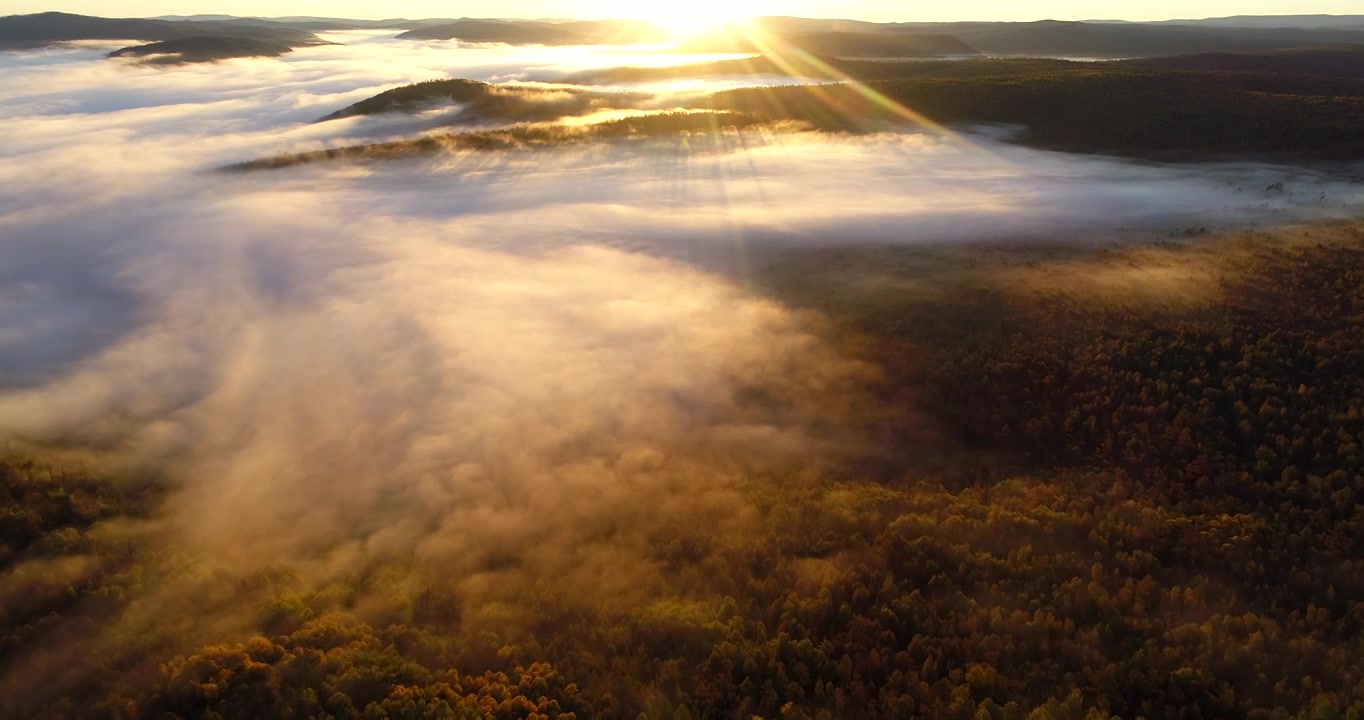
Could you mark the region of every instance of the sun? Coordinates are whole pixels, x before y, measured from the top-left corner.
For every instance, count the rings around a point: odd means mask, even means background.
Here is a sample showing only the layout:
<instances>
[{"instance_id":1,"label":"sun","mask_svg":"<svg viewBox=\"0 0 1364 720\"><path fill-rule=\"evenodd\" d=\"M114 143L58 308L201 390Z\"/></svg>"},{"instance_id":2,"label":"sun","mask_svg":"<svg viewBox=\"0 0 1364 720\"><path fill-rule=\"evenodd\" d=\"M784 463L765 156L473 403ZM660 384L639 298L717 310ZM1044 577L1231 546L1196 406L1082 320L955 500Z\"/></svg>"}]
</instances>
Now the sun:
<instances>
[{"instance_id":1,"label":"sun","mask_svg":"<svg viewBox=\"0 0 1364 720\"><path fill-rule=\"evenodd\" d=\"M719 31L752 18L755 14L744 11L744 3L737 3L737 7L722 3L705 3L691 9L684 7L668 7L660 6L643 17L678 39L687 39Z\"/></svg>"},{"instance_id":2,"label":"sun","mask_svg":"<svg viewBox=\"0 0 1364 720\"><path fill-rule=\"evenodd\" d=\"M652 6L634 2L627 4L623 2L612 3L615 16L639 18L650 22L679 40L692 38L739 25L752 18L775 13L782 3L765 0L699 0L691 3L658 3Z\"/></svg>"}]
</instances>

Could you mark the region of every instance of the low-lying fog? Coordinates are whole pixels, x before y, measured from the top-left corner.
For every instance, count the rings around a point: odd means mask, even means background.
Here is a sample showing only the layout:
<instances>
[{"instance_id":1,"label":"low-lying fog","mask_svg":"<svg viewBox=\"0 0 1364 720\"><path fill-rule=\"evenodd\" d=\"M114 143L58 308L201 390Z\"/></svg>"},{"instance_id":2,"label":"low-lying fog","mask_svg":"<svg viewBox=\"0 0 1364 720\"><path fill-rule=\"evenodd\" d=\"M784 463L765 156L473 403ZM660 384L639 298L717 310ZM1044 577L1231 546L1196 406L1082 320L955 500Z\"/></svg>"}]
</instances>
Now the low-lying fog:
<instances>
[{"instance_id":1,"label":"low-lying fog","mask_svg":"<svg viewBox=\"0 0 1364 720\"><path fill-rule=\"evenodd\" d=\"M471 48L360 33L334 37L348 45L299 50L285 57L165 68L100 59L116 42L0 56L0 432L4 440L85 444L168 472L179 484L168 509L174 538L244 564L318 560L308 571L326 577L393 557L437 568L470 608L551 576L570 590L624 598L652 587L653 570L632 539L655 524L689 518L718 532L743 533L746 511L733 489L741 468L784 468L823 452L867 368L823 341L811 319L760 296L744 279L770 249L785 245L1106 238L1123 229L1156 230L1350 212L1364 199L1361 188L1305 171L1259 166L1164 167L1023 150L976 134L951 138L912 133L863 136L751 134L730 138L724 151L672 140L537 152L453 155L373 164L324 163L250 175L214 172L224 163L354 142L358 129L402 118L310 121L389 87L444 76L544 82L583 68L686 60L641 49ZM476 581L490 552L520 559L494 583Z\"/></svg>"}]
</instances>

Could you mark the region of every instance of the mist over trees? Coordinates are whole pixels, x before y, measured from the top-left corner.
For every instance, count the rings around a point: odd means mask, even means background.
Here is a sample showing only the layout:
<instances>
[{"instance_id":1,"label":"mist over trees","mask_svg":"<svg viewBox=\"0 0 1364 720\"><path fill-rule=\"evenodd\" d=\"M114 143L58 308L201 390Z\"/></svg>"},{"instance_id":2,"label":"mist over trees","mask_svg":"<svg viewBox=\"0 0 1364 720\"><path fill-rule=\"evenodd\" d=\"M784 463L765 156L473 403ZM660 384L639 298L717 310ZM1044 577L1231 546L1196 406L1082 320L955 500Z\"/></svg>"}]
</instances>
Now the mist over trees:
<instances>
[{"instance_id":1,"label":"mist over trees","mask_svg":"<svg viewBox=\"0 0 1364 720\"><path fill-rule=\"evenodd\" d=\"M830 313L881 347L875 357L904 359L883 369L878 396L913 398L916 419L890 417L903 454L878 464L827 467L816 479L753 476L742 491L755 509L753 538L733 545L699 527L660 528L651 543L653 558L676 580L675 597L629 608L541 604L534 623L508 636L486 634L432 578L407 582L398 568L310 589L288 573L236 579L202 592L243 603L257 631L236 640L195 645L188 637L154 635L98 644L84 630L132 613L139 597L170 574L192 572L193 561L127 530L151 521L163 486L130 478L117 481L15 461L2 465L6 586L30 576L31 589L6 601L6 672L12 684L29 650L65 638L79 652L79 684L54 679L61 696L7 686L7 712L68 717L784 717L1200 717L1351 717L1362 710L1358 636L1364 618L1360 491L1364 493L1359 334L1361 235L1351 228L1316 244L1296 240L1282 247L1226 240L1215 253L1175 247L1114 259L1081 255L1023 269L986 269L993 282L908 303L840 295ZM1213 290L1155 291L1148 302L1130 304L1040 281L1044 277L1183 262L1225 278ZM809 291L807 264L824 260L796 255L764 281L798 304ZM367 596L397 602L383 622L365 621Z\"/></svg>"}]
</instances>

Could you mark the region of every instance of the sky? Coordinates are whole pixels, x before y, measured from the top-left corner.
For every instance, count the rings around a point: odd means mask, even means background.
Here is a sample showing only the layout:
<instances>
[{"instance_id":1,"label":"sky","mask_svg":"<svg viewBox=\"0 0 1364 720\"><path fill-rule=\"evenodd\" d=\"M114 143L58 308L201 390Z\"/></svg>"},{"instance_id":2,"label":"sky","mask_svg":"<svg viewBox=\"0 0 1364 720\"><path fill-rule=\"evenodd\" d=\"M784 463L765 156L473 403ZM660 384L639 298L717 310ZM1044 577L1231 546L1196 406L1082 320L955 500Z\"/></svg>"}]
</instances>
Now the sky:
<instances>
[{"instance_id":1,"label":"sky","mask_svg":"<svg viewBox=\"0 0 1364 720\"><path fill-rule=\"evenodd\" d=\"M799 0L784 2L771 0L698 0L687 5L702 14L709 8L726 16L779 14L812 17L834 17L890 21L1090 19L1097 17L1136 20L1218 17L1232 15L1322 14L1354 14L1364 12L1359 0L1133 0L1096 4L1088 0L1045 0L1025 3L1014 0L964 0L952 3L926 3L914 5L888 0ZM105 16L147 16L208 13L269 16L300 15L365 18L410 17L649 17L660 4L623 0L589 0L572 4L547 0L471 0L455 3L438 0L391 0L380 3L357 0L133 0L121 2L106 0L6 0L0 7L4 14L55 10Z\"/></svg>"}]
</instances>

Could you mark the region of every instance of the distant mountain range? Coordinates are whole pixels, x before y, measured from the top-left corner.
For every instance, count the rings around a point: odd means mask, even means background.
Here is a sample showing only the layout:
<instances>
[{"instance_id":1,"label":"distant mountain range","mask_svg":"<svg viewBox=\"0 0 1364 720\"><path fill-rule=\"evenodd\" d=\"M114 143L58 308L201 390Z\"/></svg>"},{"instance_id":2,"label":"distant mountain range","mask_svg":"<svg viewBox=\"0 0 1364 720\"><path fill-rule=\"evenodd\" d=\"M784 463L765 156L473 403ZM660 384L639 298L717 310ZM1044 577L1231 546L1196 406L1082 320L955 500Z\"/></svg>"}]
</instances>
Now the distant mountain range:
<instances>
[{"instance_id":1,"label":"distant mountain range","mask_svg":"<svg viewBox=\"0 0 1364 720\"><path fill-rule=\"evenodd\" d=\"M1165 56L1196 53L1239 52L1364 43L1364 16L1290 15L1222 18L1144 23L1112 21L965 22L949 23L887 23L774 16L753 21L770 35L757 45L741 33L725 32L687 42L685 50L750 53L771 41L821 55L852 57L915 57L971 54L1105 58ZM399 30L401 39L552 45L657 43L667 38L661 29L649 23L635 20L562 21L460 18L361 20L306 16L267 18L201 15L140 19L110 19L60 13L0 17L0 49L23 49L72 40L113 39L152 42L209 37L247 39L297 47L324 43L316 32L355 29Z\"/></svg>"},{"instance_id":2,"label":"distant mountain range","mask_svg":"<svg viewBox=\"0 0 1364 720\"><path fill-rule=\"evenodd\" d=\"M574 21L551 22L545 21L464 19L438 24L427 24L399 35L403 39L430 40L444 40L453 39L468 42L498 42L512 44L571 45L659 43L668 40L669 36L657 26L643 21L628 20Z\"/></svg>"},{"instance_id":3,"label":"distant mountain range","mask_svg":"<svg viewBox=\"0 0 1364 720\"><path fill-rule=\"evenodd\" d=\"M774 33L761 35L739 32L722 32L683 43L678 47L678 51L700 53L777 53L798 50L821 56L882 58L911 58L965 56L981 55L979 51L951 34L918 34L878 31L827 30L811 32Z\"/></svg>"},{"instance_id":4,"label":"distant mountain range","mask_svg":"<svg viewBox=\"0 0 1364 720\"><path fill-rule=\"evenodd\" d=\"M174 21L134 18L113 19L54 12L35 14L0 17L0 50L8 50L40 47L60 42L79 40L136 40L155 42L207 36L265 41L294 47L327 44L311 31L282 24L244 21L238 19L205 21Z\"/></svg>"},{"instance_id":5,"label":"distant mountain range","mask_svg":"<svg viewBox=\"0 0 1364 720\"><path fill-rule=\"evenodd\" d=\"M1107 58L1140 57L1215 52L1242 52L1342 44L1364 44L1364 28L1243 27L1200 24L1090 22L1046 20L1033 22L875 23L844 20L814 20L790 17L769 17L756 20L756 24L774 34L788 36L801 33L836 32L898 33L951 35L984 54Z\"/></svg>"},{"instance_id":6,"label":"distant mountain range","mask_svg":"<svg viewBox=\"0 0 1364 720\"><path fill-rule=\"evenodd\" d=\"M1219 18L1171 20L1148 23L1165 25L1170 24L1221 27L1325 29L1364 29L1364 15L1334 15L1316 14L1312 15L1251 16L1245 15Z\"/></svg>"}]
</instances>

